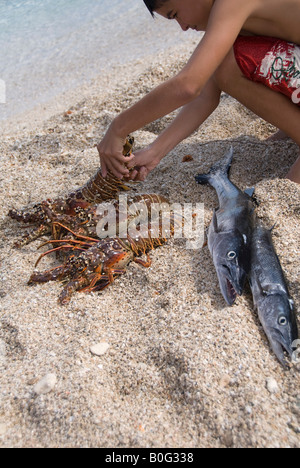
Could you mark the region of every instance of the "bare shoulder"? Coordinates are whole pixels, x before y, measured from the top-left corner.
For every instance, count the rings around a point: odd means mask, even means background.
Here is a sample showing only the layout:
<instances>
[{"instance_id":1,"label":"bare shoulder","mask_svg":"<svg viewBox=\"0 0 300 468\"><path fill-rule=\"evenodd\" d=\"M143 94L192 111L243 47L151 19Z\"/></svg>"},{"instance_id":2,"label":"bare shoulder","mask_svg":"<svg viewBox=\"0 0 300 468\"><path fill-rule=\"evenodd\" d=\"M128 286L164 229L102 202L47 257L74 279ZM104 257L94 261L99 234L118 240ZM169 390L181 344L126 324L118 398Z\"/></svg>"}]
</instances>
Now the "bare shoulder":
<instances>
[{"instance_id":1,"label":"bare shoulder","mask_svg":"<svg viewBox=\"0 0 300 468\"><path fill-rule=\"evenodd\" d=\"M213 8L218 5L223 5L227 8L231 8L231 7L240 9L246 7L251 9L255 9L259 5L263 3L263 0L243 0L242 2L238 0L215 0L213 3Z\"/></svg>"},{"instance_id":2,"label":"bare shoulder","mask_svg":"<svg viewBox=\"0 0 300 468\"><path fill-rule=\"evenodd\" d=\"M213 7L210 12L207 28L204 36L191 57L189 61L182 71L185 81L190 83L192 89L196 89L196 93L201 92L203 86L213 75L225 58L233 46L236 39L243 29L249 17L253 16L258 4L260 0L215 0Z\"/></svg>"},{"instance_id":3,"label":"bare shoulder","mask_svg":"<svg viewBox=\"0 0 300 468\"><path fill-rule=\"evenodd\" d=\"M241 17L244 19L253 14L261 4L263 0L242 0L244 1L236 0L215 0L213 7L211 11L210 19L212 20L216 17L223 16L223 18L231 20L234 22L238 22Z\"/></svg>"}]
</instances>

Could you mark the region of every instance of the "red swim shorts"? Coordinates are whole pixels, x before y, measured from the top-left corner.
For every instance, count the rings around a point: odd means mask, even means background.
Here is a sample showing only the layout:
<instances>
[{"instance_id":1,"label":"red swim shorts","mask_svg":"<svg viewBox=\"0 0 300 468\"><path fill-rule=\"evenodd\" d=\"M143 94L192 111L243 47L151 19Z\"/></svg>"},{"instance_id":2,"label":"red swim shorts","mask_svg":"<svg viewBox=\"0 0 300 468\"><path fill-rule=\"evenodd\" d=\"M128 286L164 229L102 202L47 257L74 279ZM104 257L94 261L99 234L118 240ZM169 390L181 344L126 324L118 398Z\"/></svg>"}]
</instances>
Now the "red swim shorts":
<instances>
[{"instance_id":1,"label":"red swim shorts","mask_svg":"<svg viewBox=\"0 0 300 468\"><path fill-rule=\"evenodd\" d=\"M289 42L271 37L257 36L239 36L234 45L234 51L236 60L244 76L252 81L262 83L273 90L281 93L287 96L296 104L300 106L300 46Z\"/></svg>"}]
</instances>

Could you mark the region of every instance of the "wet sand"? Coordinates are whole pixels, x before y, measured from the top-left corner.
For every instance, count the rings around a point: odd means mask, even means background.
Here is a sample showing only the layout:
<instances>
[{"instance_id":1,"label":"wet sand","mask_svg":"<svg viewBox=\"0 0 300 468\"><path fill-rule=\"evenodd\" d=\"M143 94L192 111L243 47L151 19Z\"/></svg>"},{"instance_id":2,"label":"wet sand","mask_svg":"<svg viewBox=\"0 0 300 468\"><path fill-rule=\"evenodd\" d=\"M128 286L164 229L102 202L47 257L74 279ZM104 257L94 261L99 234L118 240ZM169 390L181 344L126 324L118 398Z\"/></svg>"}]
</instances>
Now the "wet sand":
<instances>
[{"instance_id":1,"label":"wet sand","mask_svg":"<svg viewBox=\"0 0 300 468\"><path fill-rule=\"evenodd\" d=\"M27 283L40 252L40 240L18 250L13 247L15 241L25 233L23 228L7 216L8 210L67 193L85 183L98 167L98 156L94 147L115 115L179 69L189 56L190 48L157 57L152 63L138 63L118 83L99 78L92 92L74 93L71 100L60 99L53 116L40 110L36 120L31 112L26 119L6 126L5 134L1 139L1 196L0 371L0 446L8 447L300 447L300 390L299 364L286 371L282 369L271 350L255 312L249 288L232 308L227 307L219 290L216 274L207 247L197 250L186 250L184 240L172 240L151 254L153 262L149 270L131 263L126 274L102 293L89 294L77 293L66 307L58 306L57 299L63 286L58 282L28 287ZM227 96L223 95L219 108L201 129L171 152L138 188L139 193L157 193L168 197L172 203L204 203L206 228L217 205L217 196L211 188L195 185L194 174L206 171L233 144L235 155L230 176L240 188L256 186L257 213L267 226L274 226L273 237L297 310L299 306L300 186L283 179L297 156L297 147L290 141L264 142L276 130ZM148 145L172 118L166 117L135 133L136 148ZM56 376L48 382L52 391L41 395L36 385L48 373ZM98 356L91 352L91 346L107 342L105 354ZM57 261L53 255L41 261L40 270L53 267ZM190 154L194 160L183 163L182 158Z\"/></svg>"}]
</instances>

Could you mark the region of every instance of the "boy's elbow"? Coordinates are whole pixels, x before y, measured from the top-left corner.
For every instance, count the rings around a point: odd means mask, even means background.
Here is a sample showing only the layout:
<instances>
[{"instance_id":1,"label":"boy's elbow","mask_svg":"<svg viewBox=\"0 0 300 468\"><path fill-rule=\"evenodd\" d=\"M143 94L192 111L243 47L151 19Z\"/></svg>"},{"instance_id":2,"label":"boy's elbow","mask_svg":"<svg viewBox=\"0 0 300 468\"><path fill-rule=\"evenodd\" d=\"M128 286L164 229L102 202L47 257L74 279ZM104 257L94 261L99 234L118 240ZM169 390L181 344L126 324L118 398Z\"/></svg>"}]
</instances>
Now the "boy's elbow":
<instances>
[{"instance_id":1,"label":"boy's elbow","mask_svg":"<svg viewBox=\"0 0 300 468\"><path fill-rule=\"evenodd\" d=\"M186 102L191 101L196 98L201 94L202 88L201 84L200 84L189 78L189 77L182 74L182 76L179 76L180 82L180 89L183 97Z\"/></svg>"}]
</instances>

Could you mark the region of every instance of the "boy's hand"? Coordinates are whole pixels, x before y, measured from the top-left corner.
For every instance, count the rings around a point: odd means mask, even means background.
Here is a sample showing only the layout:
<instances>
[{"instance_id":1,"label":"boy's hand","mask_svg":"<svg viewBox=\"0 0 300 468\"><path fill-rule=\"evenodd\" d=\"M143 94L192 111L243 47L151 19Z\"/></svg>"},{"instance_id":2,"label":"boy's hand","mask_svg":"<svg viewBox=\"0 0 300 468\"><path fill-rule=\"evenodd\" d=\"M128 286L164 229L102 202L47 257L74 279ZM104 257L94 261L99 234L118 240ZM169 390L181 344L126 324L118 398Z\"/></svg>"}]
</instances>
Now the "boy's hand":
<instances>
[{"instance_id":1,"label":"boy's hand","mask_svg":"<svg viewBox=\"0 0 300 468\"><path fill-rule=\"evenodd\" d=\"M110 171L121 180L124 177L129 177L129 171L126 165L135 157L133 155L126 157L123 154L123 146L126 140L116 134L111 125L106 134L102 140L97 146L100 158L102 175L105 179L109 170Z\"/></svg>"},{"instance_id":2,"label":"boy's hand","mask_svg":"<svg viewBox=\"0 0 300 468\"><path fill-rule=\"evenodd\" d=\"M134 157L128 165L128 168L135 168L130 175L130 180L140 181L144 181L150 172L161 162L161 158L150 146L146 148L136 152L134 155Z\"/></svg>"}]
</instances>

